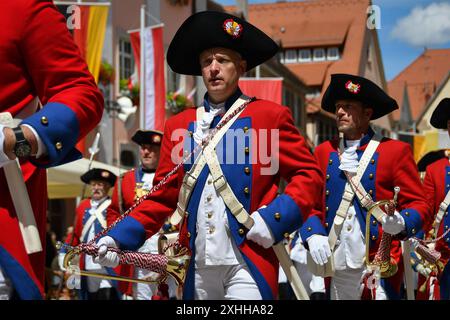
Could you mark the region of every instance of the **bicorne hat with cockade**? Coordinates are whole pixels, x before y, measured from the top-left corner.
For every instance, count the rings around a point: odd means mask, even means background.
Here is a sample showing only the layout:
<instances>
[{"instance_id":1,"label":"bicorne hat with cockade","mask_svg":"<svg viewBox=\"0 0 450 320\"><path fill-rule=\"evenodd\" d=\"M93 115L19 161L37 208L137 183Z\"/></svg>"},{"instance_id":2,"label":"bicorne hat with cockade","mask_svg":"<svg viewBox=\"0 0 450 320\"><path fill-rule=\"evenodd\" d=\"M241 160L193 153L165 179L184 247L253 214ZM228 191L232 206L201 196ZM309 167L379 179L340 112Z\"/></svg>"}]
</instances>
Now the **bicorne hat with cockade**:
<instances>
[{"instance_id":1,"label":"bicorne hat with cockade","mask_svg":"<svg viewBox=\"0 0 450 320\"><path fill-rule=\"evenodd\" d=\"M85 173L80 177L83 182L87 184L89 184L92 180L96 180L108 182L112 187L115 183L116 179L116 175L114 174L110 171L105 169L98 168L94 168L92 169L91 169Z\"/></svg>"},{"instance_id":2,"label":"bicorne hat with cockade","mask_svg":"<svg viewBox=\"0 0 450 320\"><path fill-rule=\"evenodd\" d=\"M358 100L374 110L371 119L372 120L379 118L399 108L398 107L397 102L382 90L381 88L371 81L363 77L347 74L331 74L331 81L323 96L321 105L322 109L335 114L335 104L337 100Z\"/></svg>"},{"instance_id":3,"label":"bicorne hat with cockade","mask_svg":"<svg viewBox=\"0 0 450 320\"><path fill-rule=\"evenodd\" d=\"M167 54L167 61L172 70L177 73L191 75L201 75L201 69L199 61L200 53L207 49L217 47L227 48L238 52L247 63L247 71L266 61L275 55L279 49L278 45L268 36L263 32L245 20L223 12L209 11L204 11L192 15L180 26L169 46Z\"/></svg>"},{"instance_id":4,"label":"bicorne hat with cockade","mask_svg":"<svg viewBox=\"0 0 450 320\"><path fill-rule=\"evenodd\" d=\"M132 136L131 140L141 146L147 144L152 145L161 145L162 138L163 134L161 131L155 130L137 130L135 134Z\"/></svg>"}]
</instances>

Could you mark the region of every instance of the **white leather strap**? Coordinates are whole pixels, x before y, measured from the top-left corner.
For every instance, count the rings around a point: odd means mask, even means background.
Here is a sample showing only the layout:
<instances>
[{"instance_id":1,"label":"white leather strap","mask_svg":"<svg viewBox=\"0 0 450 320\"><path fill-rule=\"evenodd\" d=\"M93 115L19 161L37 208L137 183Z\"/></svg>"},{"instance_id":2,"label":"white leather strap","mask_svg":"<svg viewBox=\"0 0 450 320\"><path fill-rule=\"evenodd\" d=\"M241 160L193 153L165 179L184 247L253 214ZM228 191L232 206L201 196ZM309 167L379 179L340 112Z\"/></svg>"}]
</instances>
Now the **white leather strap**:
<instances>
[{"instance_id":1,"label":"white leather strap","mask_svg":"<svg viewBox=\"0 0 450 320\"><path fill-rule=\"evenodd\" d=\"M437 214L433 223L434 235L437 236L440 226L440 224L445 213L445 212L449 206L450 202L450 190L448 191L444 199L441 203Z\"/></svg>"},{"instance_id":2,"label":"white leather strap","mask_svg":"<svg viewBox=\"0 0 450 320\"><path fill-rule=\"evenodd\" d=\"M107 224L105 219L102 214L103 211L110 205L111 201L111 199L107 199L99 206L89 218L84 225L82 231L80 239L84 239L85 236L91 226L94 222L96 220L98 220L104 230L107 226Z\"/></svg>"},{"instance_id":3,"label":"white leather strap","mask_svg":"<svg viewBox=\"0 0 450 320\"><path fill-rule=\"evenodd\" d=\"M346 218L348 210L351 205L355 193L348 181L345 186L343 197L341 202L337 210L329 235L328 240L330 245L330 249L333 250L335 246L343 226L343 224ZM360 181L366 169L378 146L382 138L380 135L375 134L370 141L361 158L358 167L356 176L351 181L357 185L360 185ZM340 150L344 150L343 138L340 142Z\"/></svg>"},{"instance_id":4,"label":"white leather strap","mask_svg":"<svg viewBox=\"0 0 450 320\"><path fill-rule=\"evenodd\" d=\"M173 225L178 225L182 220L185 214L185 211L191 195L197 181L198 177L206 164L205 158L202 155L203 151L197 158L190 171L186 173L183 179L182 187L180 189L177 206L177 208L172 215L169 222ZM208 145L210 148L214 149L227 131L236 120L243 111L239 112L222 127L212 138ZM237 99L225 114L222 119L225 119L243 104L248 101L242 98L245 96L242 96ZM204 107L199 107L197 109L196 118L198 122L201 119L204 112Z\"/></svg>"}]
</instances>

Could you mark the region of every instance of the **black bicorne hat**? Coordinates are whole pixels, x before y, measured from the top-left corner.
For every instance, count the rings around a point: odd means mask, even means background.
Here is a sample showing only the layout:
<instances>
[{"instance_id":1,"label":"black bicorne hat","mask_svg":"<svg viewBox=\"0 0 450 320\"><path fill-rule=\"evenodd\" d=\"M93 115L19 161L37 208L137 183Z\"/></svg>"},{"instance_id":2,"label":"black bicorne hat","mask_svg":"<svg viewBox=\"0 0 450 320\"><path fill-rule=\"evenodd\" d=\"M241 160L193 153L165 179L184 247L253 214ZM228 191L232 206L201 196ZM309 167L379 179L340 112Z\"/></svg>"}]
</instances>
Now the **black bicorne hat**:
<instances>
[{"instance_id":1,"label":"black bicorne hat","mask_svg":"<svg viewBox=\"0 0 450 320\"><path fill-rule=\"evenodd\" d=\"M419 171L422 172L426 171L427 166L441 159L446 157L446 149L442 149L440 150L431 151L427 153L421 158L417 164L418 168Z\"/></svg>"},{"instance_id":2,"label":"black bicorne hat","mask_svg":"<svg viewBox=\"0 0 450 320\"><path fill-rule=\"evenodd\" d=\"M379 118L399 108L398 107L397 102L383 91L381 88L371 81L363 77L347 74L331 74L331 81L323 96L321 105L322 109L335 114L335 104L337 100L346 99L359 101L372 108L373 112L371 119L372 120Z\"/></svg>"},{"instance_id":3,"label":"black bicorne hat","mask_svg":"<svg viewBox=\"0 0 450 320\"><path fill-rule=\"evenodd\" d=\"M105 169L98 168L94 168L92 169L91 169L85 173L80 177L83 182L87 184L88 184L93 180L98 180L108 182L112 187L115 183L116 179L116 175L110 171Z\"/></svg>"},{"instance_id":4,"label":"black bicorne hat","mask_svg":"<svg viewBox=\"0 0 450 320\"><path fill-rule=\"evenodd\" d=\"M447 123L449 119L450 121L450 98L445 98L440 101L440 102L436 108L433 112L430 121L431 125L436 128L441 129L447 129Z\"/></svg>"},{"instance_id":5,"label":"black bicorne hat","mask_svg":"<svg viewBox=\"0 0 450 320\"><path fill-rule=\"evenodd\" d=\"M160 146L161 144L163 134L161 131L155 130L137 130L135 134L132 136L131 140L141 146L145 144L151 144Z\"/></svg>"},{"instance_id":6,"label":"black bicorne hat","mask_svg":"<svg viewBox=\"0 0 450 320\"><path fill-rule=\"evenodd\" d=\"M201 75L201 69L199 61L199 57L202 52L207 49L217 47L227 48L238 52L247 63L247 71L266 61L275 55L279 49L278 45L266 34L248 22L242 19L224 12L208 11L204 11L192 15L180 26L169 46L167 54L167 61L172 70L177 73L191 75Z\"/></svg>"}]
</instances>

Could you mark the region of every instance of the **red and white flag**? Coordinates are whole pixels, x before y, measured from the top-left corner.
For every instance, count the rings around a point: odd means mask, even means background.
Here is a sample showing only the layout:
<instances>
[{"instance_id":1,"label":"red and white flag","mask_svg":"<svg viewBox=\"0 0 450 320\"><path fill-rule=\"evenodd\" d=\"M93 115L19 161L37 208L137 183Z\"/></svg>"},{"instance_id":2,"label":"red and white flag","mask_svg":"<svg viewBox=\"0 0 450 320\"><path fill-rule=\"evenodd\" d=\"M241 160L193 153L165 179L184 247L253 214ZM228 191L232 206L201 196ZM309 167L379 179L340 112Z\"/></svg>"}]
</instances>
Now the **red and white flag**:
<instances>
[{"instance_id":1,"label":"red and white flag","mask_svg":"<svg viewBox=\"0 0 450 320\"><path fill-rule=\"evenodd\" d=\"M241 78L239 81L239 86L243 93L250 97L256 96L257 98L272 101L282 105L282 86L283 78L269 78L271 79L263 78L258 79L254 78Z\"/></svg>"},{"instance_id":2,"label":"red and white flag","mask_svg":"<svg viewBox=\"0 0 450 320\"><path fill-rule=\"evenodd\" d=\"M164 62L163 31L163 26L156 27L148 27L144 29L144 86L139 86L144 88L144 101L139 103L143 106L144 118L144 126L143 130L158 130L163 131L165 118L165 95ZM140 31L130 33L131 43L136 63L140 74L141 70L140 47Z\"/></svg>"}]
</instances>

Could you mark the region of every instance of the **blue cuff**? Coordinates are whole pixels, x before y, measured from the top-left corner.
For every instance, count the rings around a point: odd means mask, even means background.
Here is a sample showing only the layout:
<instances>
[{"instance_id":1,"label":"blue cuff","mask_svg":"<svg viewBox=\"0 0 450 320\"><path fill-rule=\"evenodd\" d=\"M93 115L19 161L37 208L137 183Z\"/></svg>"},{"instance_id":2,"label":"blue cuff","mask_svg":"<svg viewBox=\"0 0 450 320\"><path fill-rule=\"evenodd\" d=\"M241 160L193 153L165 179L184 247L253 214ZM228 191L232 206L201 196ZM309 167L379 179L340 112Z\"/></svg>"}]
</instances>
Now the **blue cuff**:
<instances>
[{"instance_id":1,"label":"blue cuff","mask_svg":"<svg viewBox=\"0 0 450 320\"><path fill-rule=\"evenodd\" d=\"M285 238L286 233L290 234L299 228L302 223L302 215L300 209L291 197L285 194L279 196L266 207L257 210L266 223L269 227L275 239L275 243L277 243Z\"/></svg>"},{"instance_id":2,"label":"blue cuff","mask_svg":"<svg viewBox=\"0 0 450 320\"><path fill-rule=\"evenodd\" d=\"M304 246L307 247L307 239L313 235L318 234L326 236L327 234L326 230L321 221L319 217L315 215L311 215L313 216L308 217L304 224L302 226L299 230Z\"/></svg>"},{"instance_id":3,"label":"blue cuff","mask_svg":"<svg viewBox=\"0 0 450 320\"><path fill-rule=\"evenodd\" d=\"M59 165L82 158L82 154L75 148L79 135L79 123L75 112L67 106L63 104L55 102L51 102L44 106L40 111L25 119L21 124L27 124L33 127L46 147L47 151L47 155L37 159L30 159L31 162L38 167L46 168Z\"/></svg>"},{"instance_id":4,"label":"blue cuff","mask_svg":"<svg viewBox=\"0 0 450 320\"><path fill-rule=\"evenodd\" d=\"M127 216L121 221L113 228L106 234L117 240L120 250L128 250L135 251L142 246L145 240L145 230L142 224L132 217Z\"/></svg>"},{"instance_id":5,"label":"blue cuff","mask_svg":"<svg viewBox=\"0 0 450 320\"><path fill-rule=\"evenodd\" d=\"M420 231L422 227L422 220L420 214L414 209L408 208L401 211L400 214L403 218L405 222L405 226L407 235L407 238L409 238L417 235Z\"/></svg>"}]
</instances>

